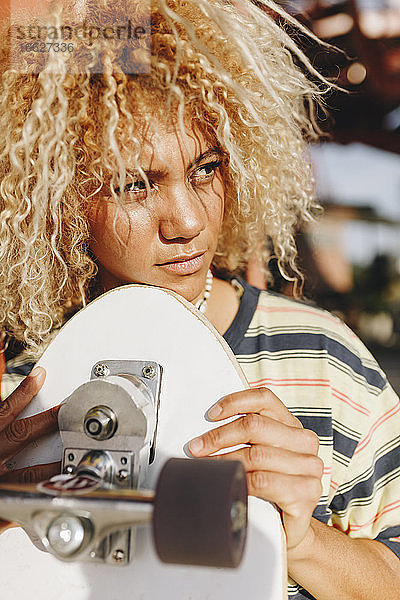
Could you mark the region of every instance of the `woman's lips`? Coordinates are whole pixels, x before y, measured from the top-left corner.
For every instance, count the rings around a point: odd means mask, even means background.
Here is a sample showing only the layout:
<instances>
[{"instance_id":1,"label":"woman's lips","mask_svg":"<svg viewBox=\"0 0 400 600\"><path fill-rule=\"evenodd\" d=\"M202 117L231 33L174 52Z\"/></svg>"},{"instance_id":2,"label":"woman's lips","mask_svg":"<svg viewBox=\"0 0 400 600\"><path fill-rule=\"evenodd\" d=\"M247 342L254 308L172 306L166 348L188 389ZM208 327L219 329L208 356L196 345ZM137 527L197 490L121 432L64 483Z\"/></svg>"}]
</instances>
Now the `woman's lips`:
<instances>
[{"instance_id":1,"label":"woman's lips","mask_svg":"<svg viewBox=\"0 0 400 600\"><path fill-rule=\"evenodd\" d=\"M204 263L205 257L205 253L187 260L181 260L162 264L158 265L165 270L169 272L174 273L180 275L187 275L192 274L196 272L201 269Z\"/></svg>"}]
</instances>

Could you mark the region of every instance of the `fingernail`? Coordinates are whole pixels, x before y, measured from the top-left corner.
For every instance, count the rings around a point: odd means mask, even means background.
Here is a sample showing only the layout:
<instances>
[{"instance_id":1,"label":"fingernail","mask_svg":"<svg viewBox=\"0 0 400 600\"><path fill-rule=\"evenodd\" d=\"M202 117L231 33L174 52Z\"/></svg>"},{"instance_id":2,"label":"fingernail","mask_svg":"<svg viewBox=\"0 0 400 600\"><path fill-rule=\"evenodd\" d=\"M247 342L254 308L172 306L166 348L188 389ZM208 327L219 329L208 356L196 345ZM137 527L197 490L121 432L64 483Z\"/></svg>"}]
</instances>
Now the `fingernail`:
<instances>
[{"instance_id":1,"label":"fingernail","mask_svg":"<svg viewBox=\"0 0 400 600\"><path fill-rule=\"evenodd\" d=\"M195 438L189 442L188 447L191 453L196 453L200 452L203 448L204 444L202 439L198 437L199 438Z\"/></svg>"},{"instance_id":2,"label":"fingernail","mask_svg":"<svg viewBox=\"0 0 400 600\"><path fill-rule=\"evenodd\" d=\"M30 372L29 377L32 378L39 378L39 376L43 374L43 370L42 368L37 366Z\"/></svg>"},{"instance_id":3,"label":"fingernail","mask_svg":"<svg viewBox=\"0 0 400 600\"><path fill-rule=\"evenodd\" d=\"M213 419L217 418L222 412L222 407L217 403L208 410L206 414L206 417Z\"/></svg>"}]
</instances>

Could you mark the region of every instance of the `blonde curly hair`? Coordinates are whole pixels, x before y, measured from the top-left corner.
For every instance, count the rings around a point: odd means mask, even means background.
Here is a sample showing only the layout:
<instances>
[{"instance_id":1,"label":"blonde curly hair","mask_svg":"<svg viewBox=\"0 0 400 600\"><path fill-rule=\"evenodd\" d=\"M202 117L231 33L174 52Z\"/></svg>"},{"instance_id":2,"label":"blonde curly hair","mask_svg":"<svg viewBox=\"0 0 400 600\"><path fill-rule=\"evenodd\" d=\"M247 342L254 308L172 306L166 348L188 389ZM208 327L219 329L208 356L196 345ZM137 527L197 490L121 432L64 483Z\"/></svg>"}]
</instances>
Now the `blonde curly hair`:
<instances>
[{"instance_id":1,"label":"blonde curly hair","mask_svg":"<svg viewBox=\"0 0 400 600\"><path fill-rule=\"evenodd\" d=\"M310 220L313 206L313 183L305 139L317 136L312 108L329 85L319 76L273 15L279 15L286 23L294 21L271 1L242 0L239 7L229 0L151 0L151 61L149 74L128 75L119 66L116 47L104 43L97 57L102 63L102 74L91 74L89 66L79 71L67 68L65 57L52 56L37 75L29 68L23 73L9 67L9 37L3 32L0 54L1 86L0 109L0 327L6 335L35 350L47 342L52 330L62 324L69 312L82 306L94 295L97 266L89 250L89 228L85 214L92 195L111 181L124 182L127 175L121 157L127 132L133 149L141 145L135 135L137 118L157 98L164 111L171 110L183 128L187 115L209 137L214 139L229 159L224 173L227 205L217 251L213 263L218 272L233 273L242 268L262 239L270 239L283 274L296 273L294 233L299 221ZM56 19L62 19L61 8L54 13ZM78 58L68 57L71 63Z\"/></svg>"}]
</instances>

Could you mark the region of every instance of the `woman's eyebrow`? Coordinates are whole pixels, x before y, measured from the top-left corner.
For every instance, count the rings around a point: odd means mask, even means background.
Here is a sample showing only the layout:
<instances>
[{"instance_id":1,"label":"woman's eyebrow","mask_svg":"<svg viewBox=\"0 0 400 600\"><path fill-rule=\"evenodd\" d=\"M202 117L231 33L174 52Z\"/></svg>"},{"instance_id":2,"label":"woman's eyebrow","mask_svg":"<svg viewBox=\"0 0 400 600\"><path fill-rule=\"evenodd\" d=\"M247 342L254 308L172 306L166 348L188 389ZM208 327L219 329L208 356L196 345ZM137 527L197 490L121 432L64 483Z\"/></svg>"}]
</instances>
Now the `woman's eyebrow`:
<instances>
[{"instance_id":1,"label":"woman's eyebrow","mask_svg":"<svg viewBox=\"0 0 400 600\"><path fill-rule=\"evenodd\" d=\"M159 179L164 177L168 175L168 169L166 168L162 168L160 169L151 169L149 170L143 169L143 171L149 179ZM134 177L140 177L140 175L139 171L133 171L131 172Z\"/></svg>"},{"instance_id":2,"label":"woman's eyebrow","mask_svg":"<svg viewBox=\"0 0 400 600\"><path fill-rule=\"evenodd\" d=\"M217 155L222 158L223 154L222 149L217 146L215 146L215 147L207 149L206 151L202 153L195 159L190 163L189 168L190 169L209 157Z\"/></svg>"},{"instance_id":3,"label":"woman's eyebrow","mask_svg":"<svg viewBox=\"0 0 400 600\"><path fill-rule=\"evenodd\" d=\"M223 152L220 148L216 146L206 150L190 162L188 169L189 170L196 166L204 160L212 156L219 155L217 156L222 158ZM149 179L160 179L168 175L168 169L166 166L165 168L153 169L143 169L143 171ZM139 172L133 168L129 173L131 177L140 177Z\"/></svg>"}]
</instances>

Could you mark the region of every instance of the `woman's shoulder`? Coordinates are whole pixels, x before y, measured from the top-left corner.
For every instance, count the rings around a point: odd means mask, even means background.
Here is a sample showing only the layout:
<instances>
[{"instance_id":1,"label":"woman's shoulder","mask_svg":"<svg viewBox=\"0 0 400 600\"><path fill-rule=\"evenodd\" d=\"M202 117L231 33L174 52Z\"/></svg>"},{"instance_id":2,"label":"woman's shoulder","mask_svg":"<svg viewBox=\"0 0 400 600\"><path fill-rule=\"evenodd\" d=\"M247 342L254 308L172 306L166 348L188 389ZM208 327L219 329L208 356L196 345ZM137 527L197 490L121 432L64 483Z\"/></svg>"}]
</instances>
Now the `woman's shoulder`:
<instances>
[{"instance_id":1,"label":"woman's shoulder","mask_svg":"<svg viewBox=\"0 0 400 600\"><path fill-rule=\"evenodd\" d=\"M11 340L5 352L6 359L4 372L0 378L0 401L8 397L27 375L28 375L47 347L57 334L60 328L55 328L51 333L46 343L36 349L30 348L24 348L22 343Z\"/></svg>"},{"instance_id":2,"label":"woman's shoulder","mask_svg":"<svg viewBox=\"0 0 400 600\"><path fill-rule=\"evenodd\" d=\"M386 386L386 377L370 352L359 338L341 318L307 300L299 300L268 290L260 290L243 281L239 281L244 290L243 299L248 298L253 304L252 316L243 335L241 348L250 347L250 340L253 347L273 353L285 352L293 358L297 355L307 356L329 361L333 367L350 369L356 372L381 389Z\"/></svg>"},{"instance_id":3,"label":"woman's shoulder","mask_svg":"<svg viewBox=\"0 0 400 600\"><path fill-rule=\"evenodd\" d=\"M37 359L35 355L27 350L25 350L6 361L5 370L1 377L0 397L1 401L8 397L21 382L31 371Z\"/></svg>"},{"instance_id":4,"label":"woman's shoulder","mask_svg":"<svg viewBox=\"0 0 400 600\"><path fill-rule=\"evenodd\" d=\"M267 323L269 327L282 328L282 330L312 335L317 335L336 340L344 344L356 352L364 355L366 359L374 359L355 332L343 321L341 317L318 306L309 299L296 299L268 290L261 290L258 297L258 301L255 313L257 320Z\"/></svg>"}]
</instances>

